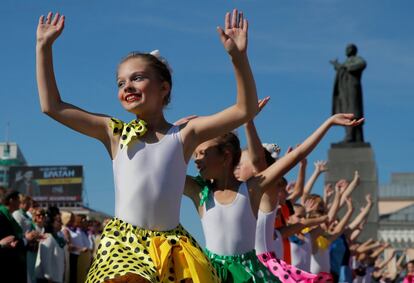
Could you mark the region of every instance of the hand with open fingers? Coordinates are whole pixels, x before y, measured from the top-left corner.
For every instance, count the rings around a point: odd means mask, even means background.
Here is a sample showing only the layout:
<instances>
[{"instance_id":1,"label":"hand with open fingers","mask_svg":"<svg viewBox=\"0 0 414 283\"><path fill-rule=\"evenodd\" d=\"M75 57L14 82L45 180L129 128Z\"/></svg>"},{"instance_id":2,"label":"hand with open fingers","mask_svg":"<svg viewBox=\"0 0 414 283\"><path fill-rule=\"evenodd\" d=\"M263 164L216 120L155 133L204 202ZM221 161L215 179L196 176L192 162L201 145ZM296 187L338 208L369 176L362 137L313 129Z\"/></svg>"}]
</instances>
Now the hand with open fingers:
<instances>
[{"instance_id":1,"label":"hand with open fingers","mask_svg":"<svg viewBox=\"0 0 414 283\"><path fill-rule=\"evenodd\" d=\"M319 173L326 172L328 170L327 161L319 160L315 162L314 163L315 168Z\"/></svg>"},{"instance_id":2,"label":"hand with open fingers","mask_svg":"<svg viewBox=\"0 0 414 283\"><path fill-rule=\"evenodd\" d=\"M53 12L49 12L46 18L42 15L39 19L37 30L37 44L52 44L59 36L62 32L64 28L65 16L57 13L53 16Z\"/></svg>"},{"instance_id":3,"label":"hand with open fingers","mask_svg":"<svg viewBox=\"0 0 414 283\"><path fill-rule=\"evenodd\" d=\"M357 126L361 124L364 120L364 118L358 119L360 120L355 119L355 118L354 114L350 113L340 113L332 116L331 115L330 121L332 125L351 126Z\"/></svg>"},{"instance_id":4,"label":"hand with open fingers","mask_svg":"<svg viewBox=\"0 0 414 283\"><path fill-rule=\"evenodd\" d=\"M244 17L243 13L238 11L237 9L234 9L230 15L229 11L225 16L225 25L224 30L220 27L217 28L221 41L224 47L229 54L232 55L243 53L245 53L247 49L247 45L248 21Z\"/></svg>"},{"instance_id":5,"label":"hand with open fingers","mask_svg":"<svg viewBox=\"0 0 414 283\"><path fill-rule=\"evenodd\" d=\"M348 181L344 180L346 179L342 179L338 181L335 185L335 190L338 192L343 193L348 186L349 185Z\"/></svg>"},{"instance_id":6,"label":"hand with open fingers","mask_svg":"<svg viewBox=\"0 0 414 283\"><path fill-rule=\"evenodd\" d=\"M197 115L191 115L184 117L178 120L173 123L174 125L179 126L186 123L191 120L198 117Z\"/></svg>"},{"instance_id":7,"label":"hand with open fingers","mask_svg":"<svg viewBox=\"0 0 414 283\"><path fill-rule=\"evenodd\" d=\"M266 105L270 99L270 96L268 96L264 98L259 100L258 103L259 110L258 113L262 112L261 111Z\"/></svg>"},{"instance_id":8,"label":"hand with open fingers","mask_svg":"<svg viewBox=\"0 0 414 283\"><path fill-rule=\"evenodd\" d=\"M318 205L318 203L313 199L308 198L308 200L307 198L304 204L305 211L308 213L308 212L315 211L317 209Z\"/></svg>"}]
</instances>

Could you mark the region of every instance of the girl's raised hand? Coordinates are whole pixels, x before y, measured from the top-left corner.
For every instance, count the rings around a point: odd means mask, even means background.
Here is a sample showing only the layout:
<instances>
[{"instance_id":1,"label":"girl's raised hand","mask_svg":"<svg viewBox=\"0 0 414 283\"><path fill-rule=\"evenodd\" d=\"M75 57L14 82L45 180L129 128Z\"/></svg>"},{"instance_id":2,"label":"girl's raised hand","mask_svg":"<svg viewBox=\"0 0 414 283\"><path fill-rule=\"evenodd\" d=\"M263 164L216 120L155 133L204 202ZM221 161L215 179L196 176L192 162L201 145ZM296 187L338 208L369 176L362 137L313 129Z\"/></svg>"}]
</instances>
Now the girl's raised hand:
<instances>
[{"instance_id":1,"label":"girl's raised hand","mask_svg":"<svg viewBox=\"0 0 414 283\"><path fill-rule=\"evenodd\" d=\"M354 114L350 113L340 113L332 116L331 115L330 121L333 125L352 126L357 126L361 124L364 120L364 118L357 120L354 118Z\"/></svg>"},{"instance_id":2,"label":"girl's raised hand","mask_svg":"<svg viewBox=\"0 0 414 283\"><path fill-rule=\"evenodd\" d=\"M64 15L60 15L56 13L53 18L53 13L49 12L46 18L42 15L39 19L37 30L37 44L50 44L50 46L63 31L65 18Z\"/></svg>"},{"instance_id":3,"label":"girl's raised hand","mask_svg":"<svg viewBox=\"0 0 414 283\"><path fill-rule=\"evenodd\" d=\"M270 99L270 96L268 96L264 98L259 100L258 102L259 112L261 112L261 111L266 105Z\"/></svg>"},{"instance_id":4,"label":"girl's raised hand","mask_svg":"<svg viewBox=\"0 0 414 283\"><path fill-rule=\"evenodd\" d=\"M328 171L327 161L319 160L315 162L314 163L315 169L320 173L322 173Z\"/></svg>"},{"instance_id":5,"label":"girl's raised hand","mask_svg":"<svg viewBox=\"0 0 414 283\"><path fill-rule=\"evenodd\" d=\"M225 26L224 30L220 27L217 28L221 41L223 45L226 50L230 55L234 55L237 53L242 53L246 52L247 48L247 40L248 22L244 17L242 12L238 12L237 9L234 9L231 16L229 12L225 14Z\"/></svg>"}]
</instances>

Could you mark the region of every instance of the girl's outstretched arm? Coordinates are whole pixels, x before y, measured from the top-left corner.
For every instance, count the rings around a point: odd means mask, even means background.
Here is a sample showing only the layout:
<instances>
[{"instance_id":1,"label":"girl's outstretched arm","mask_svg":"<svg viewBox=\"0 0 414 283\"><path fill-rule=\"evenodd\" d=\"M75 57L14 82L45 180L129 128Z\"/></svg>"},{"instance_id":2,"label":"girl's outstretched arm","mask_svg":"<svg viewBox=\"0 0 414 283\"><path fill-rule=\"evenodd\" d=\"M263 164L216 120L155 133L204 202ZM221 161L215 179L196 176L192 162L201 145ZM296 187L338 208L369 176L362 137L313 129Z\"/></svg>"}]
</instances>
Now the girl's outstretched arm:
<instances>
[{"instance_id":1,"label":"girl's outstretched arm","mask_svg":"<svg viewBox=\"0 0 414 283\"><path fill-rule=\"evenodd\" d=\"M260 172L266 169L267 165L266 163L264 149L253 120L253 119L245 123L245 130L247 145L247 149L250 160L254 168L255 173ZM269 101L270 97L266 97L266 98L259 100L258 107L259 105L259 111L261 111L268 101Z\"/></svg>"},{"instance_id":2,"label":"girl's outstretched arm","mask_svg":"<svg viewBox=\"0 0 414 283\"><path fill-rule=\"evenodd\" d=\"M287 199L294 203L300 198L302 197L304 190L304 184L306 173L307 161L306 157L300 161L299 166L299 170L297 178L294 187L293 192L289 195Z\"/></svg>"},{"instance_id":3,"label":"girl's outstretched arm","mask_svg":"<svg viewBox=\"0 0 414 283\"><path fill-rule=\"evenodd\" d=\"M315 168L314 172L306 183L304 187L303 195L301 200L303 205L308 195L310 194L314 184L319 176L320 176L320 174L328 170L327 165L326 167L327 162L325 161L316 161L314 164Z\"/></svg>"},{"instance_id":4,"label":"girl's outstretched arm","mask_svg":"<svg viewBox=\"0 0 414 283\"><path fill-rule=\"evenodd\" d=\"M207 140L228 132L238 127L244 123L254 118L258 110L256 88L255 83L247 55L247 45L248 23L243 14L234 9L231 16L228 12L225 17L225 26L224 30L219 27L218 31L222 44L230 56L234 69L237 87L237 100L234 105L220 112L210 116L199 117L189 121L182 131L186 157L189 158L197 145Z\"/></svg>"},{"instance_id":5,"label":"girl's outstretched arm","mask_svg":"<svg viewBox=\"0 0 414 283\"><path fill-rule=\"evenodd\" d=\"M341 196L341 191L339 186L337 185L336 184L335 191L335 195L331 206L328 211L328 222L330 223L334 221L339 210L340 206L339 207Z\"/></svg>"},{"instance_id":6,"label":"girl's outstretched arm","mask_svg":"<svg viewBox=\"0 0 414 283\"><path fill-rule=\"evenodd\" d=\"M75 130L84 134L101 140L110 152L111 145L109 123L109 118L103 115L93 114L76 107L63 101L60 96L56 81L53 67L52 46L54 42L60 35L64 29L65 17L56 13L53 18L53 15L50 11L45 20L44 15L39 18L37 30L36 55L36 71L38 90L41 108L42 112L48 115L59 122Z\"/></svg>"},{"instance_id":7,"label":"girl's outstretched arm","mask_svg":"<svg viewBox=\"0 0 414 283\"><path fill-rule=\"evenodd\" d=\"M355 171L353 180L351 182L347 187L343 193L341 199L340 204L341 208L342 206L345 202L345 199L351 195L354 190L358 185L360 180L360 176L358 171Z\"/></svg>"},{"instance_id":8,"label":"girl's outstretched arm","mask_svg":"<svg viewBox=\"0 0 414 283\"><path fill-rule=\"evenodd\" d=\"M355 218L348 226L350 230L356 229L368 216L370 211L373 206L373 204L372 199L370 194L369 193L366 197L367 205L362 208L360 213Z\"/></svg>"},{"instance_id":9,"label":"girl's outstretched arm","mask_svg":"<svg viewBox=\"0 0 414 283\"><path fill-rule=\"evenodd\" d=\"M347 113L349 114L340 113L332 116L325 121L319 128L294 150L284 156L265 170L249 180L250 183L254 186L265 190L272 187L272 184L278 179L286 173L300 161L308 155L316 146L332 125L352 126L356 126L362 123L364 119L356 120L354 118L354 114Z\"/></svg>"},{"instance_id":10,"label":"girl's outstretched arm","mask_svg":"<svg viewBox=\"0 0 414 283\"><path fill-rule=\"evenodd\" d=\"M332 232L330 231L328 231L329 235L327 238L330 242L332 242L342 234L345 230L347 224L351 217L354 210L354 208L352 202L350 198L349 198L347 199L346 200L347 207L347 211L345 214L336 226Z\"/></svg>"}]
</instances>

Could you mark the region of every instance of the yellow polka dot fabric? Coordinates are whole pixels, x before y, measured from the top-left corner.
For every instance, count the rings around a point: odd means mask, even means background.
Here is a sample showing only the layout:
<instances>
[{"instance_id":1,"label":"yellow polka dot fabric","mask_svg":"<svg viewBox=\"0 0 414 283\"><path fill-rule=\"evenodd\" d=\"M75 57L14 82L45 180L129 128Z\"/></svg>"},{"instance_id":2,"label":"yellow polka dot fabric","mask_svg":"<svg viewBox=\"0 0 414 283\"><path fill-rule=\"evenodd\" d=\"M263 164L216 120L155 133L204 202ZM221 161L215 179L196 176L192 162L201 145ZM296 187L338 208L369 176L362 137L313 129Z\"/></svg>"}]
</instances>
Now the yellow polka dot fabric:
<instances>
[{"instance_id":1,"label":"yellow polka dot fabric","mask_svg":"<svg viewBox=\"0 0 414 283\"><path fill-rule=\"evenodd\" d=\"M112 129L114 135L120 135L120 145L121 149L126 146L132 141L137 139L143 136L147 131L146 122L140 119L135 119L128 123L124 123L124 122L116 118L112 117L109 125Z\"/></svg>"},{"instance_id":2,"label":"yellow polka dot fabric","mask_svg":"<svg viewBox=\"0 0 414 283\"><path fill-rule=\"evenodd\" d=\"M180 225L175 229L168 231L154 231L138 228L119 219L114 218L105 226L98 249L97 254L93 262L86 281L88 283L97 283L123 276L128 273L136 274L153 283L182 282L195 282L199 283L210 282L220 282L215 270L193 237Z\"/></svg>"}]
</instances>

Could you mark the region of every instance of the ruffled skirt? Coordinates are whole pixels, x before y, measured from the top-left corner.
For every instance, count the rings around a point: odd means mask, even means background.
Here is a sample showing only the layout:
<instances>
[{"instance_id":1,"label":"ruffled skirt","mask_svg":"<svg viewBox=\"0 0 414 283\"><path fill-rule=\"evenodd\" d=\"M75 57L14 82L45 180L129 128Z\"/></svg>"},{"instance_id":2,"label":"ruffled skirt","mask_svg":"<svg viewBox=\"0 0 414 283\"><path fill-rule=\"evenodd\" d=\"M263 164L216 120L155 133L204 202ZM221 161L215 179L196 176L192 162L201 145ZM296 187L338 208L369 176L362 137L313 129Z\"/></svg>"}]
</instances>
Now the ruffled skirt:
<instances>
[{"instance_id":1,"label":"ruffled skirt","mask_svg":"<svg viewBox=\"0 0 414 283\"><path fill-rule=\"evenodd\" d=\"M257 255L257 256L263 265L267 267L270 272L279 278L281 282L286 283L292 283L296 282L305 283L314 283L333 282L332 276L328 273L312 274L297 268L294 266L288 264L282 260L276 258L275 252L268 252Z\"/></svg>"},{"instance_id":2,"label":"ruffled skirt","mask_svg":"<svg viewBox=\"0 0 414 283\"><path fill-rule=\"evenodd\" d=\"M257 258L254 250L244 254L231 256L224 256L215 254L206 249L205 248L205 252L216 270L223 283L246 283L257 282L261 283L268 282L275 282L279 283L281 281L271 273Z\"/></svg>"},{"instance_id":3,"label":"ruffled skirt","mask_svg":"<svg viewBox=\"0 0 414 283\"><path fill-rule=\"evenodd\" d=\"M195 282L199 283L210 282L220 282L214 269L193 237L180 225L175 229L167 231L154 231L138 228L117 218L113 218L105 227L100 242L96 256L89 271L86 282L89 283L95 283L102 282L116 278L129 277L132 275L137 275L153 283L176 282Z\"/></svg>"}]
</instances>

